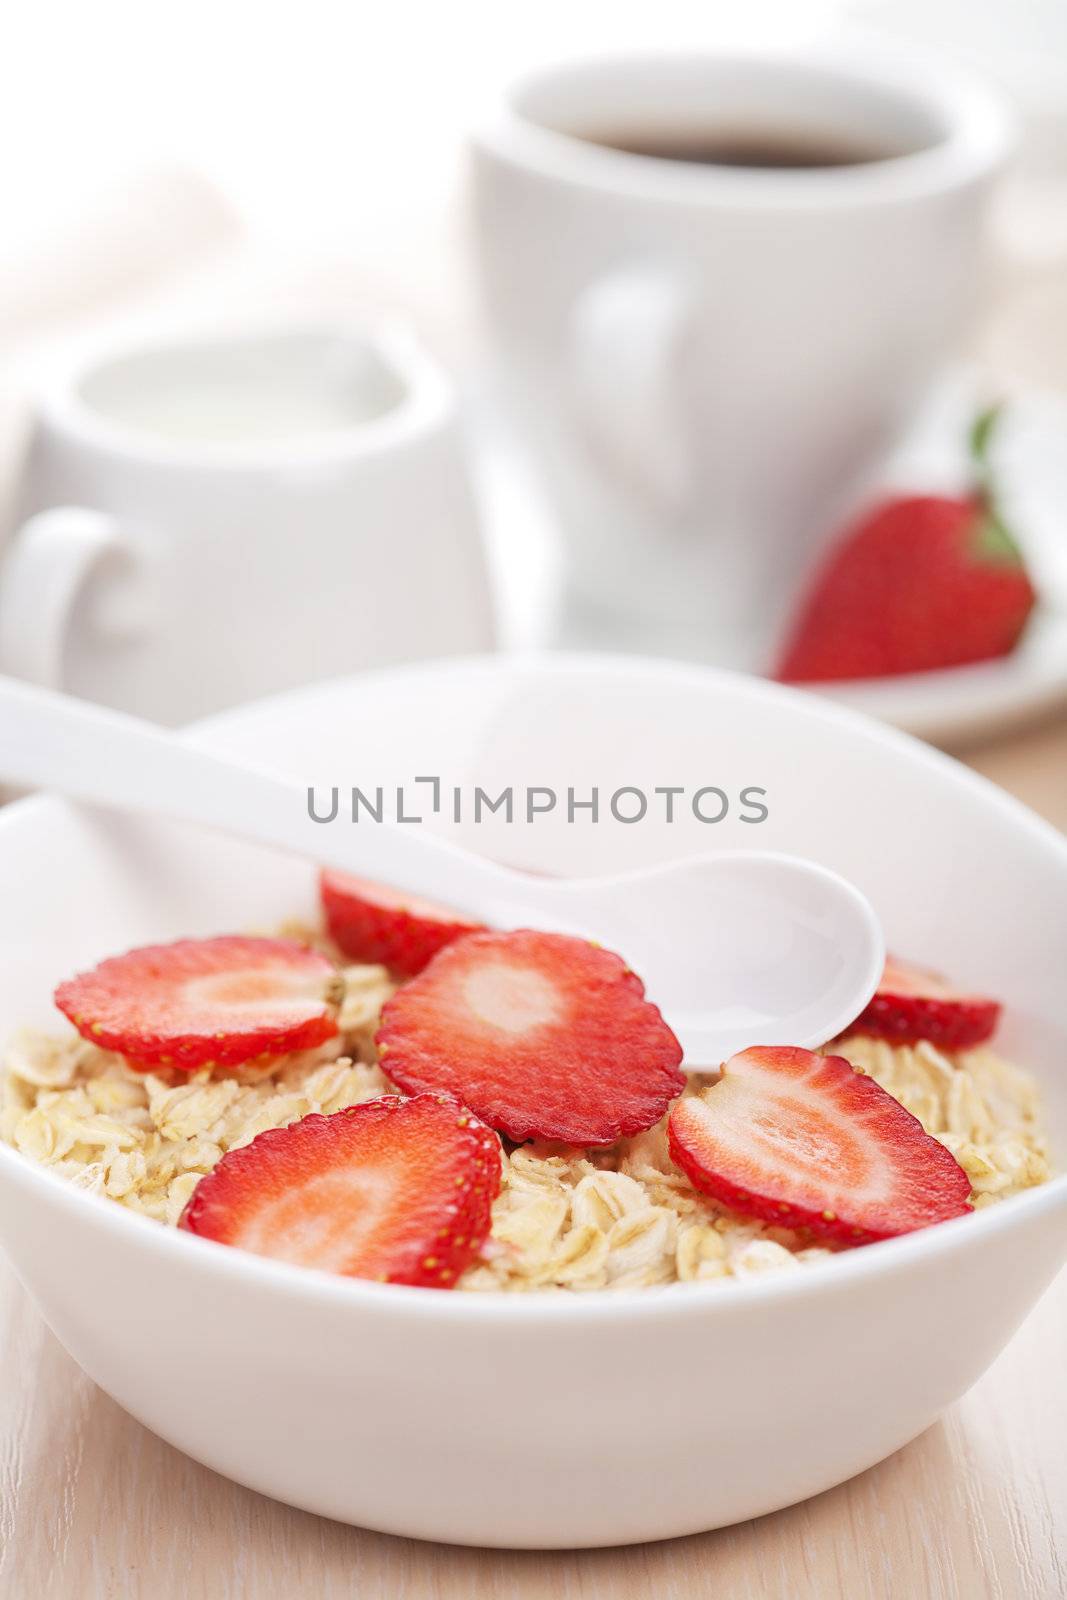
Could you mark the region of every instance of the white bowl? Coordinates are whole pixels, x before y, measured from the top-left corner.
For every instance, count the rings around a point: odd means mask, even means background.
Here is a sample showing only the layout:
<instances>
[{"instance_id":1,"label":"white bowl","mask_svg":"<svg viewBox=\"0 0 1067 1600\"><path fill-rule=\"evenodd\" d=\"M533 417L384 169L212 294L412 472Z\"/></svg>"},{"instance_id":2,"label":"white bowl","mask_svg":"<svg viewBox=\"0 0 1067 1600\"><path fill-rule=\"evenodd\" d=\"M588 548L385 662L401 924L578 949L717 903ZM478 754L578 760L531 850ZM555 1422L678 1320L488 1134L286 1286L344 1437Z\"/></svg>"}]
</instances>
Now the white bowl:
<instances>
[{"instance_id":1,"label":"white bowl","mask_svg":"<svg viewBox=\"0 0 1067 1600\"><path fill-rule=\"evenodd\" d=\"M176 1446L229 1477L301 1507L391 1533L489 1546L593 1546L683 1535L767 1512L836 1484L908 1442L980 1376L1054 1275L1067 1249L1067 1178L980 1213L798 1271L740 1283L538 1298L454 1294L342 1280L274 1263L175 1232L80 1191L0 1148L0 1240L47 1321L77 1361L120 1404ZM561 872L645 861L697 848L763 845L803 852L853 878L881 911L892 947L1006 998L1003 1047L1041 1075L1054 1128L1067 1129L1063 973L1067 968L1067 842L1016 804L949 761L901 736L796 692L708 671L612 659L554 658L541 665L484 658L318 686L214 720L192 735L321 784L408 784L438 775L452 784L591 786L766 788L769 820L667 825L560 820L467 825L466 838L514 862ZM270 924L315 905L308 865L186 829L77 811L53 800L31 800L0 813L0 1030L50 1020L54 981L104 954L159 938Z\"/></svg>"}]
</instances>

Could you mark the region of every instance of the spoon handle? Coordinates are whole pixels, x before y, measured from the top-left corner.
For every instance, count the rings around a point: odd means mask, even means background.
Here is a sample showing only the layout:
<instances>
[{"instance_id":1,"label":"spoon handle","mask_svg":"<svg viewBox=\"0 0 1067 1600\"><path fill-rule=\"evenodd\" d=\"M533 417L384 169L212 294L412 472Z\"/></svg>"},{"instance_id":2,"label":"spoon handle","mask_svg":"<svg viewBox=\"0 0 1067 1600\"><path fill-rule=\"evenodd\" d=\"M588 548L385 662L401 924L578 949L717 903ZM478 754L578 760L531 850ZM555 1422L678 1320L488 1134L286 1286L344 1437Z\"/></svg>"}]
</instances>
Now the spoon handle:
<instances>
[{"instance_id":1,"label":"spoon handle","mask_svg":"<svg viewBox=\"0 0 1067 1600\"><path fill-rule=\"evenodd\" d=\"M194 823L299 854L386 883L406 892L436 898L490 921L500 899L535 898L523 877L424 830L388 822L323 826L310 816L306 787L200 749L177 734L125 714L0 675L0 782L59 792L77 800Z\"/></svg>"}]
</instances>

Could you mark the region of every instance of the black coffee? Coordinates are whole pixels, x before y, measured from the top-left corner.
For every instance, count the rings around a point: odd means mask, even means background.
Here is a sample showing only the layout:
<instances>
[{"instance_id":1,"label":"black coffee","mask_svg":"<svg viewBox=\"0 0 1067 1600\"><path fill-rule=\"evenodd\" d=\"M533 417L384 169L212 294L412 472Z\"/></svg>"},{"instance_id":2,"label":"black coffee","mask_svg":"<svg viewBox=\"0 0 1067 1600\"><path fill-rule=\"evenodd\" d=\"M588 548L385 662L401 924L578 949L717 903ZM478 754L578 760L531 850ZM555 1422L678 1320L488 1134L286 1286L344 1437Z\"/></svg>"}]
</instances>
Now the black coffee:
<instances>
[{"instance_id":1,"label":"black coffee","mask_svg":"<svg viewBox=\"0 0 1067 1600\"><path fill-rule=\"evenodd\" d=\"M692 164L724 167L792 170L835 168L867 164L887 159L899 152L857 139L804 133L708 130L634 131L591 132L584 135L588 141L628 154Z\"/></svg>"}]
</instances>

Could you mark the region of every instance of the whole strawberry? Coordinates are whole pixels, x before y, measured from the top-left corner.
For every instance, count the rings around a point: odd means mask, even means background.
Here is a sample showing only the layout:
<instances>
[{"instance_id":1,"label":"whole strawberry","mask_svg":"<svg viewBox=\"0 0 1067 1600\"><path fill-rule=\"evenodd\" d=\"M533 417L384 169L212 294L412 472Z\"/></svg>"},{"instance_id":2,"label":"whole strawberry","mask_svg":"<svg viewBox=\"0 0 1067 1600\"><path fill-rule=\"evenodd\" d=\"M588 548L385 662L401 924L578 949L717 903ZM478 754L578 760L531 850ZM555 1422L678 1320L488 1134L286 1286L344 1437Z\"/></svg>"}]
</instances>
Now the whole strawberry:
<instances>
[{"instance_id":1,"label":"whole strawberry","mask_svg":"<svg viewBox=\"0 0 1067 1600\"><path fill-rule=\"evenodd\" d=\"M830 553L800 609L774 674L781 681L808 682L881 677L957 666L1004 656L1016 646L1034 605L1035 592L1015 542L995 509L987 465L988 445L999 414L995 408L980 415L971 432L971 451L976 477L975 489L967 497L919 496L889 498L854 525Z\"/></svg>"}]
</instances>

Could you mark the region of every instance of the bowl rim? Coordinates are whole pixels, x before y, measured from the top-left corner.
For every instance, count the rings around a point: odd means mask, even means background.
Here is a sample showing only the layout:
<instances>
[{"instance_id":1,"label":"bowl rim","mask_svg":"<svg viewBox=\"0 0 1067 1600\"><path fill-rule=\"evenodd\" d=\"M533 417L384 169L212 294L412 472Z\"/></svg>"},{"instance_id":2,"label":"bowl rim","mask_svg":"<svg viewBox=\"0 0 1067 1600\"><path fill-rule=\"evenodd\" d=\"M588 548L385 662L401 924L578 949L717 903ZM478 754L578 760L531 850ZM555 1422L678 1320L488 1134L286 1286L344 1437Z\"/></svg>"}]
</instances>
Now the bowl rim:
<instances>
[{"instance_id":1,"label":"bowl rim","mask_svg":"<svg viewBox=\"0 0 1067 1600\"><path fill-rule=\"evenodd\" d=\"M0 1141L0 1170L8 1169L14 1182L51 1199L73 1218L160 1253L219 1277L320 1304L373 1308L423 1318L430 1312L447 1319L565 1324L712 1312L817 1294L835 1281L845 1288L966 1247L967 1238L978 1248L993 1236L1067 1206L1067 1172L982 1211L804 1265L802 1272L775 1272L734 1281L695 1282L595 1291L580 1294L456 1292L348 1278L259 1256L186 1233L83 1190ZM696 687L717 686L755 701L789 702L818 721L834 724L902 753L919 764L951 775L953 781L981 798L1060 856L1067 873L1067 838L1023 804L980 775L910 735L878 723L859 712L798 689L733 672L663 659L588 652L517 652L504 658L486 652L324 680L220 712L184 728L183 737L208 740L254 715L269 715L272 707L321 696L324 691L434 674L455 676L479 669L498 673L502 664L542 672L597 672L620 678L633 674ZM18 799L0 810L0 857L8 834L25 819L66 803L45 794Z\"/></svg>"}]
</instances>

